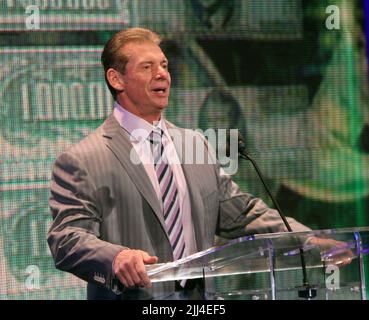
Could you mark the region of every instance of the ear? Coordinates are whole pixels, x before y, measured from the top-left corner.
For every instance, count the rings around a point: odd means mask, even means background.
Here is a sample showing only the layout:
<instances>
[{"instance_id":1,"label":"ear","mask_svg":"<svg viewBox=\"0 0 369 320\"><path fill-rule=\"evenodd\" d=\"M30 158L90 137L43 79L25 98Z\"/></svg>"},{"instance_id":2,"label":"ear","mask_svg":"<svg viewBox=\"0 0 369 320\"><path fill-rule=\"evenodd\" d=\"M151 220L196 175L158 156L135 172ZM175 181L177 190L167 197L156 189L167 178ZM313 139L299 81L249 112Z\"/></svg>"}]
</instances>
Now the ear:
<instances>
[{"instance_id":1,"label":"ear","mask_svg":"<svg viewBox=\"0 0 369 320\"><path fill-rule=\"evenodd\" d=\"M106 76L109 83L115 90L119 92L124 91L125 86L122 74L116 70L112 68L109 68L106 72Z\"/></svg>"}]
</instances>

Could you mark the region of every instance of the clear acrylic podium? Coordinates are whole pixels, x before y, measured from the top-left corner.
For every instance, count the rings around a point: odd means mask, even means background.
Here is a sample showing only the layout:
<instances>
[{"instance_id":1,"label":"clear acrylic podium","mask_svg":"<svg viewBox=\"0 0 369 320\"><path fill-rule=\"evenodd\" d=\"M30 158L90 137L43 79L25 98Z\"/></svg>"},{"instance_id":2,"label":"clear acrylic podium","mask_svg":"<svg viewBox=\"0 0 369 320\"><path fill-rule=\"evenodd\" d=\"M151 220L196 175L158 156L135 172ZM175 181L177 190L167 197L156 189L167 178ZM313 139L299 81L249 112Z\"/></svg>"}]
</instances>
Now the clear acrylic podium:
<instances>
[{"instance_id":1,"label":"clear acrylic podium","mask_svg":"<svg viewBox=\"0 0 369 320\"><path fill-rule=\"evenodd\" d=\"M369 247L369 227L364 228L336 229L290 233L276 233L250 236L232 240L225 244L216 246L174 262L147 266L148 275L153 282L203 278L205 285L205 297L213 299L259 300L264 299L283 300L306 299L303 293L308 289L314 290L314 297L309 297L318 300L366 300L367 296L365 282L369 275L368 253ZM317 237L323 239L332 239L339 242L329 241L329 245L319 246L309 244L309 237ZM305 269L309 287L303 286L303 271L301 257L305 262Z\"/></svg>"}]
</instances>

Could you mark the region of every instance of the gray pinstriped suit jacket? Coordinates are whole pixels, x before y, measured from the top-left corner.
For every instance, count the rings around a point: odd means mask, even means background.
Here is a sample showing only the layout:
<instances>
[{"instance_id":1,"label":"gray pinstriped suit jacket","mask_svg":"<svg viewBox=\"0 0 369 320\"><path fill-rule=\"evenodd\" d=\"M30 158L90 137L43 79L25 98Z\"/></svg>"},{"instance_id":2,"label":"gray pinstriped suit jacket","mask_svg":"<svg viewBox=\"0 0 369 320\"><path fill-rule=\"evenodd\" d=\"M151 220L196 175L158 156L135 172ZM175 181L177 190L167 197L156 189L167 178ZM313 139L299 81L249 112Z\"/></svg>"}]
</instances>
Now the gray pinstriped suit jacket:
<instances>
[{"instance_id":1,"label":"gray pinstriped suit jacket","mask_svg":"<svg viewBox=\"0 0 369 320\"><path fill-rule=\"evenodd\" d=\"M72 273L88 282L88 299L146 299L163 297L174 290L174 282L154 283L152 288L124 289L114 276L112 269L113 260L116 254L125 247L144 250L159 257L159 262L166 262L173 259L170 244L156 194L142 164L136 165L130 161L131 145L128 134L111 114L97 130L59 156L55 162L52 175L51 192L49 203L54 221L48 233L48 242L57 268ZM219 168L217 164L183 164L182 168L188 185L197 250L204 250L213 245L215 234L228 238L234 238L250 234L286 231L276 211L267 207L261 200L241 191L229 176L219 175ZM288 218L294 231L310 230L293 219ZM195 139L201 139L201 143L206 143L203 137L198 134L191 133ZM176 145L177 152L181 153L181 146ZM167 123L167 128L173 128L173 124ZM183 129L178 129L185 133L190 131Z\"/></svg>"}]
</instances>

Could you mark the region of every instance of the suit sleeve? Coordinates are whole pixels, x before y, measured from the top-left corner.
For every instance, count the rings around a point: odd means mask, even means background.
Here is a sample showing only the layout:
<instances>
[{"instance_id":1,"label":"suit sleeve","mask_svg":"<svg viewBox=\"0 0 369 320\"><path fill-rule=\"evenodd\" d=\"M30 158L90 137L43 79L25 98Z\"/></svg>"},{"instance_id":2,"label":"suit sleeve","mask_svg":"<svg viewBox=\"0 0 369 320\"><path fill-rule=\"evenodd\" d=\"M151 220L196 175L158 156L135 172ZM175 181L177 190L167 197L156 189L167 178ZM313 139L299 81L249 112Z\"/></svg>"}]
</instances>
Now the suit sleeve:
<instances>
[{"instance_id":1,"label":"suit sleeve","mask_svg":"<svg viewBox=\"0 0 369 320\"><path fill-rule=\"evenodd\" d=\"M119 283L113 274L112 266L115 256L126 247L106 242L99 238L99 228L102 221L99 204L94 197L95 186L88 171L77 157L69 153L64 153L57 158L53 167L49 204L53 218L53 222L49 230L47 239L57 269L72 273L83 280L97 284L119 293Z\"/></svg>"},{"instance_id":2,"label":"suit sleeve","mask_svg":"<svg viewBox=\"0 0 369 320\"><path fill-rule=\"evenodd\" d=\"M217 179L218 200L219 202L218 221L216 234L222 237L231 239L254 234L280 232L288 232L277 210L272 209L267 206L262 199L256 197L249 193L241 191L239 187L232 179L230 175L226 174L217 161L215 155L215 151L203 136L199 135L204 142L212 160L215 175ZM286 217L293 231L310 231L311 229L292 218Z\"/></svg>"},{"instance_id":3,"label":"suit sleeve","mask_svg":"<svg viewBox=\"0 0 369 320\"><path fill-rule=\"evenodd\" d=\"M284 232L288 231L277 211L268 207L262 200L248 193L242 192L236 183L232 180L230 176L217 166L219 186L219 213L217 234L225 238L234 238L248 235L261 233ZM293 231L310 231L311 229L292 218L286 217Z\"/></svg>"}]
</instances>

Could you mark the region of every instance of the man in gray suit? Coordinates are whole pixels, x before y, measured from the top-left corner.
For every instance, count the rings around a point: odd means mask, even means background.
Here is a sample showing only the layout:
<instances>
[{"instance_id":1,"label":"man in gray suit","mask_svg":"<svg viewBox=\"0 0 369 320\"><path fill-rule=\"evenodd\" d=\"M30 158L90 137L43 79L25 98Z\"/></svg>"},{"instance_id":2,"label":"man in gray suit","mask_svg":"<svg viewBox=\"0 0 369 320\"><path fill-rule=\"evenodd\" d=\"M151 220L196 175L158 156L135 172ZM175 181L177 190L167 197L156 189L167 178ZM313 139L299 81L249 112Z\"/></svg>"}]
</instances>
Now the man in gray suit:
<instances>
[{"instance_id":1,"label":"man in gray suit","mask_svg":"<svg viewBox=\"0 0 369 320\"><path fill-rule=\"evenodd\" d=\"M161 112L167 107L171 82L167 59L159 46L160 40L158 35L146 29L132 28L115 34L107 43L102 54L102 59L107 84L115 99L114 111L97 130L56 158L52 176L50 205L54 221L48 233L48 242L57 268L70 272L88 282L88 299L161 299L174 297L176 292L194 293L199 284L166 282L151 284L145 270L145 265L176 260L213 246L215 234L230 239L256 233L287 231L277 212L267 207L263 201L239 190L238 186L221 169L216 161L202 164L194 163L180 163L181 155L190 152L195 145L200 145L206 159L208 148L205 138L197 133L178 128L164 119ZM193 141L189 146L175 141L169 130L175 130L182 135L189 135ZM310 230L290 217L289 222L295 231ZM165 162L156 161L166 154Z\"/></svg>"}]
</instances>

